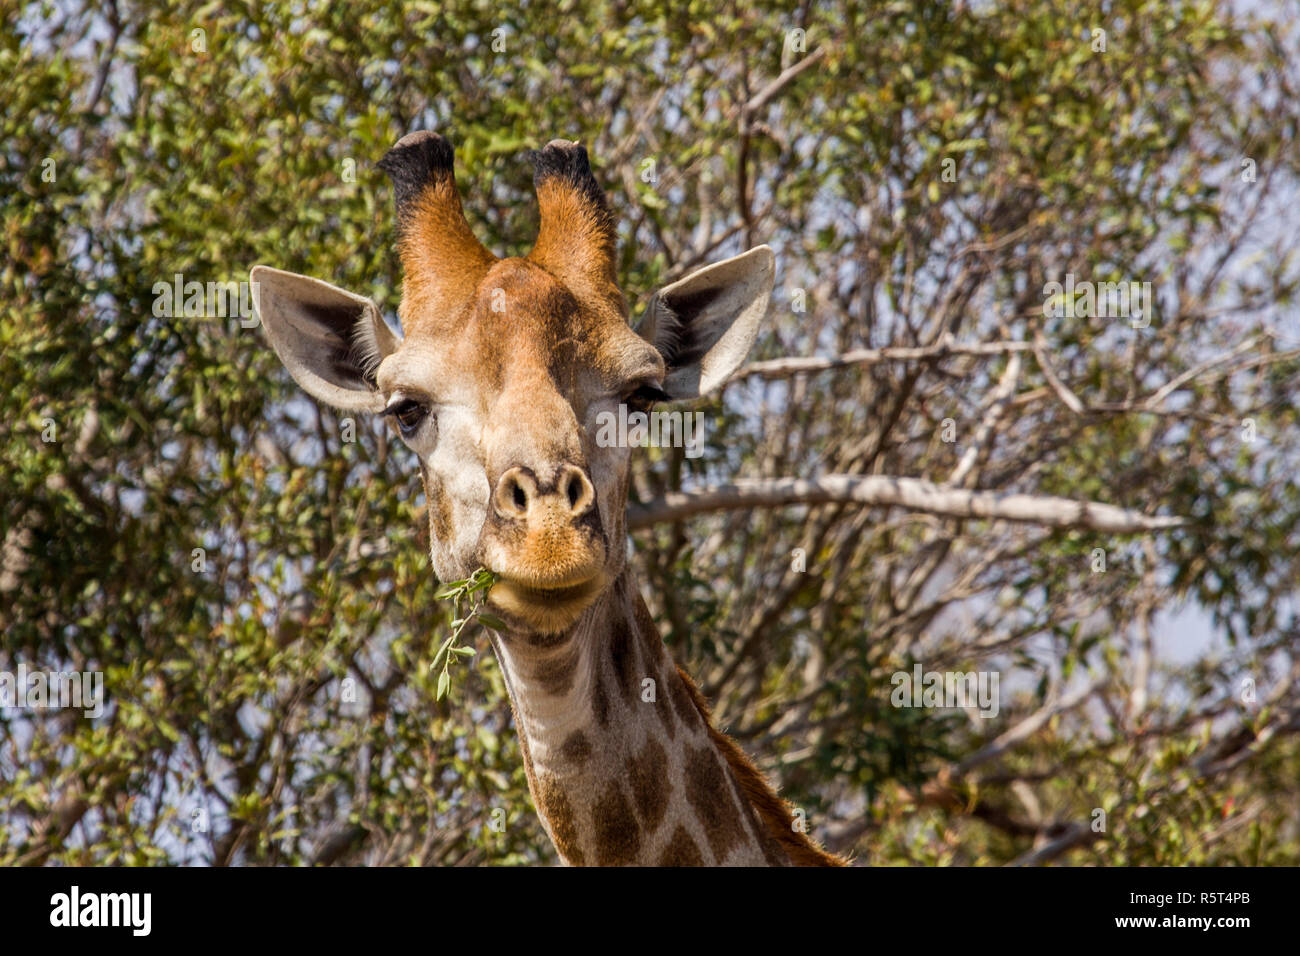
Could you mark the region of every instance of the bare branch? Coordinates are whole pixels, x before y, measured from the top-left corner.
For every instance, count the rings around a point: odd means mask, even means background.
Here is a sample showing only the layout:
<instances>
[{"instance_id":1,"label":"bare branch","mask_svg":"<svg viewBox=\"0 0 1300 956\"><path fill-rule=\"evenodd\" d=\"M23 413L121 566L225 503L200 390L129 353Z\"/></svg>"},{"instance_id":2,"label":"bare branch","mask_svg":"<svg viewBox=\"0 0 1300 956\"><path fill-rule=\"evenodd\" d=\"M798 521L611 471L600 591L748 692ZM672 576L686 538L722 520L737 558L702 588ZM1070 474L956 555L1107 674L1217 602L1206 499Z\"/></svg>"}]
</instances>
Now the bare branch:
<instances>
[{"instance_id":1,"label":"bare branch","mask_svg":"<svg viewBox=\"0 0 1300 956\"><path fill-rule=\"evenodd\" d=\"M751 117L756 114L796 78L820 60L825 55L825 48L819 48L796 63L787 68L745 104L743 109L746 116Z\"/></svg>"},{"instance_id":2,"label":"bare branch","mask_svg":"<svg viewBox=\"0 0 1300 956\"><path fill-rule=\"evenodd\" d=\"M948 484L958 487L967 487L976 483L977 477L974 469L980 456L991 444L995 430L1001 420L1018 385L1021 371L1021 357L1019 352L1012 352L1003 375L991 394L987 410L969 446L949 478Z\"/></svg>"},{"instance_id":3,"label":"bare branch","mask_svg":"<svg viewBox=\"0 0 1300 956\"><path fill-rule=\"evenodd\" d=\"M1007 864L1009 866L1036 866L1052 861L1075 847L1095 841L1102 835L1092 830L1089 826L1079 823L1069 826L1063 834L1024 854Z\"/></svg>"},{"instance_id":4,"label":"bare branch","mask_svg":"<svg viewBox=\"0 0 1300 956\"><path fill-rule=\"evenodd\" d=\"M998 757L1019 743L1029 738L1055 716L1074 708L1089 698L1107 682L1103 679L1085 685L1049 703L999 736L991 743L960 762L952 772L955 777L966 776L975 768Z\"/></svg>"},{"instance_id":5,"label":"bare branch","mask_svg":"<svg viewBox=\"0 0 1300 956\"><path fill-rule=\"evenodd\" d=\"M943 487L924 480L904 477L832 475L816 479L745 480L688 491L676 492L629 509L628 529L639 530L661 523L681 520L703 513L745 508L772 508L798 504L855 503L870 506L894 506L956 518L1008 520L1060 528L1075 528L1120 533L1132 533L1177 528L1188 521L1180 517L1149 516L1107 504L1048 496L974 491Z\"/></svg>"},{"instance_id":6,"label":"bare branch","mask_svg":"<svg viewBox=\"0 0 1300 956\"><path fill-rule=\"evenodd\" d=\"M1084 406L1078 398L1062 381L1056 374L1046 355L1046 342L1041 333L1036 336L1034 348L1035 357L1046 381L1062 402L1072 411L1077 414L1084 414Z\"/></svg>"},{"instance_id":7,"label":"bare branch","mask_svg":"<svg viewBox=\"0 0 1300 956\"><path fill-rule=\"evenodd\" d=\"M735 381L751 377L767 379L780 379L813 372L894 361L910 361L945 357L951 355L996 355L1033 349L1031 343L1016 341L960 344L945 336L943 340L932 345L916 347L888 347L877 349L855 349L837 356L819 357L799 357L753 362L738 370L729 381Z\"/></svg>"},{"instance_id":8,"label":"bare branch","mask_svg":"<svg viewBox=\"0 0 1300 956\"><path fill-rule=\"evenodd\" d=\"M1252 337L1245 340L1230 351L1214 357L1191 368L1173 379L1150 396L1143 404L1149 407L1159 407L1167 397L1189 381L1208 369L1228 361L1248 350L1258 343L1258 337Z\"/></svg>"}]
</instances>

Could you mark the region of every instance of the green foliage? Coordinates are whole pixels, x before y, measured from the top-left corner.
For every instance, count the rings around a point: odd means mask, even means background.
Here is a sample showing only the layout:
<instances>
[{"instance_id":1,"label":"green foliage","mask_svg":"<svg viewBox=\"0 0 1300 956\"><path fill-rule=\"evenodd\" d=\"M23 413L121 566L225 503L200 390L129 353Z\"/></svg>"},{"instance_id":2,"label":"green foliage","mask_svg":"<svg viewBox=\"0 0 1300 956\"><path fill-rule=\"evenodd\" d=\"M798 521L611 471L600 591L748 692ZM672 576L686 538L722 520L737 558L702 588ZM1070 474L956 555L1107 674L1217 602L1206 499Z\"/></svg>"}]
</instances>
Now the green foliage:
<instances>
[{"instance_id":1,"label":"green foliage","mask_svg":"<svg viewBox=\"0 0 1300 956\"><path fill-rule=\"evenodd\" d=\"M469 221L496 254L526 251L537 228L526 150L560 136L583 141L620 217L620 275L636 313L656 286L761 241L775 246L781 271L756 359L959 341L1034 340L1088 410L1065 408L1032 353L973 479L982 490L1059 495L1190 518L1187 527L1148 539L834 505L722 512L637 532L633 560L672 653L699 678L723 722L809 815L814 833L872 863L1006 863L1076 833L1053 860L1122 864L1300 863L1296 683L1300 510L1294 205L1300 170L1297 64L1283 28L1295 5L1238 16L1226 2L813 3L573 2L512 8L474 2L81 4L0 0L0 641L0 664L104 672L105 715L0 712L0 863L535 864L555 859L531 805L501 671L479 641L485 576L439 588L429 568L427 519L414 458L375 421L351 419L301 396L257 330L234 316L158 315L159 283L242 281L257 262L315 275L373 297L393 316L400 282L388 185L373 164L400 135L424 127L450 134ZM708 455L639 455L632 502L739 477L894 474L946 481L968 448L1009 358L1005 354L862 364L789 379L746 378L708 406ZM890 676L915 664L1002 673L1002 707L996 719L889 706ZM1099 281L1152 280L1160 295L1151 327L1043 316L1043 283L1072 271ZM996 756L959 768L1069 688L1093 680L1100 690ZM1206 361L1252 341L1252 349L1192 377L1158 408L1125 407ZM1133 677L1147 627L1169 640L1153 662L1148 697L1136 700ZM817 50L821 58L752 111L746 107L786 69ZM1184 641L1182 612L1207 624L1203 641ZM1244 677L1259 688L1255 705L1239 700ZM1248 417L1261 440L1239 438Z\"/></svg>"},{"instance_id":2,"label":"green foliage","mask_svg":"<svg viewBox=\"0 0 1300 956\"><path fill-rule=\"evenodd\" d=\"M431 668L437 670L441 663L441 671L438 679L436 697L440 700L447 694L450 686L450 668L462 658L475 656L476 652L473 648L459 645L459 639L469 625L475 620L492 630L502 630L505 623L495 616L481 609L497 576L486 569L479 568L470 578L445 584L435 595L439 599L452 601L454 609L450 633L435 653ZM464 601L470 602L467 610L461 610Z\"/></svg>"}]
</instances>

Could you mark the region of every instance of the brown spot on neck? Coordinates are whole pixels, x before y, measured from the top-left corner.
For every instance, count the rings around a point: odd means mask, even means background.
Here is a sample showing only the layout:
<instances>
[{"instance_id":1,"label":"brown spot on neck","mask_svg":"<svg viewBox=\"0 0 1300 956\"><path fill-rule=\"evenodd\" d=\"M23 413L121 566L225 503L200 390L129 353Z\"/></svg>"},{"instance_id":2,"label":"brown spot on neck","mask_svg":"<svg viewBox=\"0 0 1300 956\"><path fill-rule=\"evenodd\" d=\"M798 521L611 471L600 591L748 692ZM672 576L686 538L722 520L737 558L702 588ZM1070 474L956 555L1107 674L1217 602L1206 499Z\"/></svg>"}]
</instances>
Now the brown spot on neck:
<instances>
[{"instance_id":1,"label":"brown spot on neck","mask_svg":"<svg viewBox=\"0 0 1300 956\"><path fill-rule=\"evenodd\" d=\"M691 694L686 685L683 675L679 668L677 675L670 674L667 678L668 684L666 690L671 700L672 705L682 723L688 728L699 724L702 715L694 706Z\"/></svg>"},{"instance_id":2,"label":"brown spot on neck","mask_svg":"<svg viewBox=\"0 0 1300 956\"><path fill-rule=\"evenodd\" d=\"M628 621L622 613L617 613L613 625L613 630L609 638L610 655L614 673L617 678L619 688L630 704L635 697L638 680L638 665L635 644Z\"/></svg>"},{"instance_id":3,"label":"brown spot on neck","mask_svg":"<svg viewBox=\"0 0 1300 956\"><path fill-rule=\"evenodd\" d=\"M561 745L558 751L559 758L571 768L578 769L586 764L592 753L592 745L583 731L579 730L571 733Z\"/></svg>"},{"instance_id":4,"label":"brown spot on neck","mask_svg":"<svg viewBox=\"0 0 1300 956\"><path fill-rule=\"evenodd\" d=\"M543 776L538 782L535 795L538 811L549 825L552 837L558 851L565 860L575 866L585 866L585 857L580 846L572 807L566 795L556 780L549 776Z\"/></svg>"},{"instance_id":5,"label":"brown spot on neck","mask_svg":"<svg viewBox=\"0 0 1300 956\"><path fill-rule=\"evenodd\" d=\"M722 863L731 849L743 842L744 837L739 808L736 803L722 766L720 757L710 744L697 748L687 748L685 794L703 828L716 862Z\"/></svg>"},{"instance_id":6,"label":"brown spot on neck","mask_svg":"<svg viewBox=\"0 0 1300 956\"><path fill-rule=\"evenodd\" d=\"M624 866L634 862L641 847L640 830L629 803L622 790L621 781L616 779L610 783L605 795L594 805L592 814L595 836L597 863L602 866Z\"/></svg>"},{"instance_id":7,"label":"brown spot on neck","mask_svg":"<svg viewBox=\"0 0 1300 956\"><path fill-rule=\"evenodd\" d=\"M705 865L700 849L683 826L678 825L670 841L663 851L658 865L664 867L696 867Z\"/></svg>"},{"instance_id":8,"label":"brown spot on neck","mask_svg":"<svg viewBox=\"0 0 1300 956\"><path fill-rule=\"evenodd\" d=\"M563 696L570 691L574 683L579 657L578 648L575 644L565 649L556 651L549 656L532 664L529 668L528 681L536 683L537 687L545 694L556 697Z\"/></svg>"},{"instance_id":9,"label":"brown spot on neck","mask_svg":"<svg viewBox=\"0 0 1300 956\"><path fill-rule=\"evenodd\" d=\"M662 638L644 600L639 593L633 592L632 599L634 606L634 618L641 645L649 651L649 658L656 662L662 661L665 655Z\"/></svg>"},{"instance_id":10,"label":"brown spot on neck","mask_svg":"<svg viewBox=\"0 0 1300 956\"><path fill-rule=\"evenodd\" d=\"M633 606L633 618L635 626L635 641L642 649L642 658L648 662L648 673L655 681L655 699L652 704L669 740L675 740L677 727L677 717L672 697L673 689L672 684L676 682L675 667L665 665L671 662L652 618L641 596L633 590L630 596Z\"/></svg>"},{"instance_id":11,"label":"brown spot on neck","mask_svg":"<svg viewBox=\"0 0 1300 956\"><path fill-rule=\"evenodd\" d=\"M636 807L641 819L644 831L648 835L653 834L662 821L668 806L672 787L668 778L669 768L667 755L661 744L654 740L649 740L639 755L628 758L626 762L627 775Z\"/></svg>"},{"instance_id":12,"label":"brown spot on neck","mask_svg":"<svg viewBox=\"0 0 1300 956\"><path fill-rule=\"evenodd\" d=\"M661 722L670 741L674 740L676 736L676 728L677 720L672 703L663 695L671 690L660 683L657 689L654 705L655 711ZM668 680L672 680L672 675L669 675Z\"/></svg>"},{"instance_id":13,"label":"brown spot on neck","mask_svg":"<svg viewBox=\"0 0 1300 956\"><path fill-rule=\"evenodd\" d=\"M593 715L598 725L603 729L608 727L610 718L608 696L599 672L593 682L593 690L592 705Z\"/></svg>"},{"instance_id":14,"label":"brown spot on neck","mask_svg":"<svg viewBox=\"0 0 1300 956\"><path fill-rule=\"evenodd\" d=\"M562 631L553 634L535 633L525 633L518 639L523 643L531 648L542 650L554 648L571 639L572 635L570 631Z\"/></svg>"}]
</instances>

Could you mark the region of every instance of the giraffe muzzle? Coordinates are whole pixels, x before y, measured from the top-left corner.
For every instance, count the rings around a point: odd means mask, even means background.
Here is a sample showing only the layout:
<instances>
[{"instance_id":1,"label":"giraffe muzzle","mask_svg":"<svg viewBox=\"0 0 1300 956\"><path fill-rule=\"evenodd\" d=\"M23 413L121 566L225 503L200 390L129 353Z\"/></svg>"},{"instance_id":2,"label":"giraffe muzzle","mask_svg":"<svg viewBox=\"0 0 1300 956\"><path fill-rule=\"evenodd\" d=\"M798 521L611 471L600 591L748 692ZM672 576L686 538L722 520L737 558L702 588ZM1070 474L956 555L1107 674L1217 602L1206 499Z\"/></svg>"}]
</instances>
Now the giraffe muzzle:
<instances>
[{"instance_id":1,"label":"giraffe muzzle","mask_svg":"<svg viewBox=\"0 0 1300 956\"><path fill-rule=\"evenodd\" d=\"M497 574L498 580L489 597L494 606L516 620L524 628L554 633L571 625L607 585L605 567L608 551L596 503L596 491L584 468L564 462L543 479L532 469L521 465L507 469L496 482L480 545L484 565Z\"/></svg>"}]
</instances>

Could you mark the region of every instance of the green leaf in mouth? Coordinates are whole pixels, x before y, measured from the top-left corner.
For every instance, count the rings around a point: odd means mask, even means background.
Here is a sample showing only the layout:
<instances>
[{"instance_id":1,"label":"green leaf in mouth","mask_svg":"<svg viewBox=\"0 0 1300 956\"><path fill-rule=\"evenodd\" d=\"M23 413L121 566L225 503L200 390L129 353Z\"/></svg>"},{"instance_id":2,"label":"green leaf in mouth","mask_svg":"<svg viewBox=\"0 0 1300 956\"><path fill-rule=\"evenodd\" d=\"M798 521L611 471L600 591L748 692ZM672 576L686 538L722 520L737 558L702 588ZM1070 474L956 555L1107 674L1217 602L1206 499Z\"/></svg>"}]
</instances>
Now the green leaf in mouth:
<instances>
[{"instance_id":1,"label":"green leaf in mouth","mask_svg":"<svg viewBox=\"0 0 1300 956\"><path fill-rule=\"evenodd\" d=\"M450 690L452 665L461 659L476 656L474 648L457 644L468 625L475 620L494 631L504 631L505 623L499 618L482 610L491 587L497 582L497 575L484 568L479 568L469 578L444 584L434 595L440 600L449 600L453 603L451 623L452 633L442 642L430 666L431 670L441 669L436 688L436 699L441 700ZM465 602L469 604L468 610L462 610Z\"/></svg>"}]
</instances>

